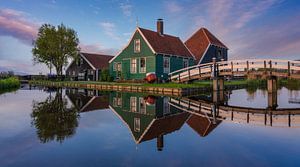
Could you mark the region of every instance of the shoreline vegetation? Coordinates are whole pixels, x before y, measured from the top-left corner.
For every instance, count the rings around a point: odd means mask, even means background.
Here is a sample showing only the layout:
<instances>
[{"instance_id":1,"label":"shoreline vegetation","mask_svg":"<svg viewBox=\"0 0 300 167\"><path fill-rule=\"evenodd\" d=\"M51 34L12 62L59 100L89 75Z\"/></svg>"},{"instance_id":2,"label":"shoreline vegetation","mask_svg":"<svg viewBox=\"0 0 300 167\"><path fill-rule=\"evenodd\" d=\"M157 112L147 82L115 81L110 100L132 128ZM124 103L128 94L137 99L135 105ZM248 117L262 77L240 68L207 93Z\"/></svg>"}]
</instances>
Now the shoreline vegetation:
<instances>
[{"instance_id":1,"label":"shoreline vegetation","mask_svg":"<svg viewBox=\"0 0 300 167\"><path fill-rule=\"evenodd\" d=\"M95 85L118 86L135 86L144 87L169 88L185 89L188 88L211 88L212 86L212 81L208 80L203 81L199 81L187 84L183 83L152 83L154 84L146 83L128 83L108 82L86 81L58 81L38 80L34 80L36 81L31 81L28 83L33 84L41 85L45 84L50 85L48 84L52 83L58 86L61 85L75 84L86 85L92 84ZM241 86L253 88L258 88L265 89L267 81L262 79L258 80L245 79L243 80L235 80L225 81L224 86L227 87ZM300 89L300 81L298 80L283 79L279 79L278 82L279 87L285 86L286 87L297 90Z\"/></svg>"},{"instance_id":2,"label":"shoreline vegetation","mask_svg":"<svg viewBox=\"0 0 300 167\"><path fill-rule=\"evenodd\" d=\"M0 79L0 94L5 93L3 92L8 92L17 90L20 86L21 85L19 79L18 79L15 77L8 77L10 78Z\"/></svg>"}]
</instances>

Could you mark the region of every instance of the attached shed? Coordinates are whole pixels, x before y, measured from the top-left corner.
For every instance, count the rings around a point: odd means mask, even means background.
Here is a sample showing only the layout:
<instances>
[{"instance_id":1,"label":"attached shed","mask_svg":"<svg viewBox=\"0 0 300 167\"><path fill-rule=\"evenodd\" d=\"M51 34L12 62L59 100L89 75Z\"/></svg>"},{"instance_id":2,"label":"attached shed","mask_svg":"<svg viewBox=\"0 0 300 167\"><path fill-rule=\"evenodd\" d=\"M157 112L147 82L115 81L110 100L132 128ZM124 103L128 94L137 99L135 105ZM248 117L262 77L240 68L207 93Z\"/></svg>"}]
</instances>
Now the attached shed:
<instances>
[{"instance_id":1,"label":"attached shed","mask_svg":"<svg viewBox=\"0 0 300 167\"><path fill-rule=\"evenodd\" d=\"M213 57L215 57L217 61L219 61L224 60L224 61L228 60L228 47L226 46L208 30L205 28L201 28L193 34L185 43L187 47L192 53L195 56L197 65L198 64L202 64L211 62Z\"/></svg>"}]
</instances>

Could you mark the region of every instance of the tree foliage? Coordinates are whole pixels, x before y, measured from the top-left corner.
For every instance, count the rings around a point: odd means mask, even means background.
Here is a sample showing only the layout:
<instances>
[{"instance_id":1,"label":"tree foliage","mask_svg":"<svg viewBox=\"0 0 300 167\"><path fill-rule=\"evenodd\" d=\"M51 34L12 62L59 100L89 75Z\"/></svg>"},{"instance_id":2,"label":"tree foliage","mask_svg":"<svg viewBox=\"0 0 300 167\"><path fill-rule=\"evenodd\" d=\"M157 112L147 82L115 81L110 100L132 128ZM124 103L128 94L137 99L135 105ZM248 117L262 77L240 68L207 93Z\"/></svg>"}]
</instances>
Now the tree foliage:
<instances>
[{"instance_id":1,"label":"tree foliage","mask_svg":"<svg viewBox=\"0 0 300 167\"><path fill-rule=\"evenodd\" d=\"M34 46L32 50L34 63L42 63L46 65L51 71L52 65L56 69L57 75L62 75L63 69L68 63L69 58L77 59L80 50L79 46L79 40L76 33L73 29L69 28L62 24L56 27L52 25L48 24L44 24L39 28L38 37L34 42Z\"/></svg>"}]
</instances>

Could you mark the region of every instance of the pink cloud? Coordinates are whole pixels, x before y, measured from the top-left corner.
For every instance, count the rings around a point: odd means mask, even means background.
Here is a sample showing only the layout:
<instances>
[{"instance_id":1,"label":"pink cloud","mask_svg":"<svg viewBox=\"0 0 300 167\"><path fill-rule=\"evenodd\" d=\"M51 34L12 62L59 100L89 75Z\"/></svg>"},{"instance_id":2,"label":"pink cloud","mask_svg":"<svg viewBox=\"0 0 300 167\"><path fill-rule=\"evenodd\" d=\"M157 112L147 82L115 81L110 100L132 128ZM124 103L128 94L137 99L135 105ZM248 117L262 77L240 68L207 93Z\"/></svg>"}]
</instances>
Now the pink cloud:
<instances>
[{"instance_id":1,"label":"pink cloud","mask_svg":"<svg viewBox=\"0 0 300 167\"><path fill-rule=\"evenodd\" d=\"M31 21L25 17L27 14L23 12L14 10L12 9L0 9L0 34L2 35L11 36L16 38L27 44L31 44L34 39L36 38L38 31L39 24L35 23L36 22Z\"/></svg>"},{"instance_id":2,"label":"pink cloud","mask_svg":"<svg viewBox=\"0 0 300 167\"><path fill-rule=\"evenodd\" d=\"M80 44L81 51L83 52L94 53L105 54L114 55L116 54L118 50L113 48L105 48L101 46L103 45L99 44Z\"/></svg>"}]
</instances>

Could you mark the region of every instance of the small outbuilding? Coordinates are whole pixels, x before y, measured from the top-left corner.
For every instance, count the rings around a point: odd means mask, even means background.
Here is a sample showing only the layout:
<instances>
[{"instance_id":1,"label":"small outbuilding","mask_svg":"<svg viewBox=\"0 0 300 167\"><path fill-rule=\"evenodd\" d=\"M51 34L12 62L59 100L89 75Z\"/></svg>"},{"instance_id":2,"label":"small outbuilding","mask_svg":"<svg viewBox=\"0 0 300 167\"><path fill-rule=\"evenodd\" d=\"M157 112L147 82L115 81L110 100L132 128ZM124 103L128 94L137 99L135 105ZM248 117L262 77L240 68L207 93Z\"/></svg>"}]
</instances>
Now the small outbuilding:
<instances>
[{"instance_id":1,"label":"small outbuilding","mask_svg":"<svg viewBox=\"0 0 300 167\"><path fill-rule=\"evenodd\" d=\"M109 67L109 62L113 57L114 56L98 54L84 53L80 53L80 55L78 59L72 61L71 63L66 70L66 76L72 80L81 81L96 81L101 80L101 72L106 69L107 71Z\"/></svg>"},{"instance_id":2,"label":"small outbuilding","mask_svg":"<svg viewBox=\"0 0 300 167\"><path fill-rule=\"evenodd\" d=\"M196 64L202 64L211 62L213 57L215 57L217 61L221 61L222 60L227 61L228 59L228 47L226 46L217 38L209 31L205 28L201 28L193 34L185 43L185 44L190 51L195 57L196 61Z\"/></svg>"}]
</instances>

